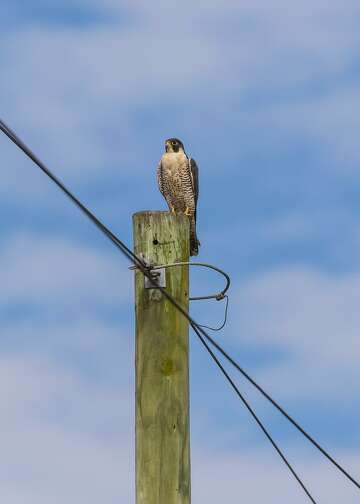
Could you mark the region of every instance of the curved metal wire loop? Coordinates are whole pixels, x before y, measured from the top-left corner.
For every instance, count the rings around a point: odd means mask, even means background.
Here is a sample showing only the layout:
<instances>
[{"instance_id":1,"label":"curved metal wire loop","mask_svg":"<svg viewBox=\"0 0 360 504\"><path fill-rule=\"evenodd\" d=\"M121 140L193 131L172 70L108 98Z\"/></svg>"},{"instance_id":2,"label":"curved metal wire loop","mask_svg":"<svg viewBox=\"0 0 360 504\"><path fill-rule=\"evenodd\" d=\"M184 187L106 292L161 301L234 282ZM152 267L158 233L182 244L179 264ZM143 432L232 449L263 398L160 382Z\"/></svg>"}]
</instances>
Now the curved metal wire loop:
<instances>
[{"instance_id":1,"label":"curved metal wire loop","mask_svg":"<svg viewBox=\"0 0 360 504\"><path fill-rule=\"evenodd\" d=\"M189 297L189 301L216 299L218 301L226 299L225 311L223 323L218 327L213 327L199 324L199 327L205 328L211 330L215 332L223 329L227 322L228 306L229 298L226 294L230 286L231 281L229 275L222 270L214 266L207 263L193 262L177 262L165 265L149 266L149 270L153 270L162 269L179 266L199 266L214 270L222 275L226 280L226 285L224 289L218 293L210 295L204 296ZM134 267L129 268L133 269Z\"/></svg>"},{"instance_id":2,"label":"curved metal wire loop","mask_svg":"<svg viewBox=\"0 0 360 504\"><path fill-rule=\"evenodd\" d=\"M225 298L225 295L228 290L230 286L231 281L229 275L222 270L214 266L207 263L195 262L176 262L178 263L173 263L165 265L155 266L150 267L154 270L178 266L187 266L185 265L194 266L198 266L208 268L213 270L221 274L226 280L226 285L224 289L219 293L211 295L205 296L190 297L189 300L192 301L210 299L215 299L219 301Z\"/></svg>"},{"instance_id":3,"label":"curved metal wire loop","mask_svg":"<svg viewBox=\"0 0 360 504\"><path fill-rule=\"evenodd\" d=\"M213 327L205 325L199 324L197 325L200 327L208 329L215 332L221 331L225 326L227 322L228 308L229 303L229 299L228 295L225 295L224 298L226 301L224 317L223 323L218 327Z\"/></svg>"}]
</instances>

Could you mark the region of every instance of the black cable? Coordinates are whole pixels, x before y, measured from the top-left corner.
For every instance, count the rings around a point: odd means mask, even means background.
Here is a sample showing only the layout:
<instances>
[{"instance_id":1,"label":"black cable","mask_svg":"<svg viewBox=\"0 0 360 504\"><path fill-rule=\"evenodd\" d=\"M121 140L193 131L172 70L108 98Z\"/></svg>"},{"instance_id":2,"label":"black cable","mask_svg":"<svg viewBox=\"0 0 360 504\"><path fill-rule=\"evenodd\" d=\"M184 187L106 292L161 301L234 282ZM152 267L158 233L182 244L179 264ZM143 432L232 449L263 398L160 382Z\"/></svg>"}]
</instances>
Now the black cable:
<instances>
[{"instance_id":1,"label":"black cable","mask_svg":"<svg viewBox=\"0 0 360 504\"><path fill-rule=\"evenodd\" d=\"M296 420L287 413L285 409L281 406L241 367L219 344L208 335L203 335L226 359L229 362L255 387L280 413L307 439L340 471L360 490L360 485L331 455L304 429L300 426ZM202 328L198 329L203 333Z\"/></svg>"},{"instance_id":2,"label":"black cable","mask_svg":"<svg viewBox=\"0 0 360 504\"><path fill-rule=\"evenodd\" d=\"M300 426L296 420L289 415L284 408L279 405L238 363L210 336L204 330L184 309L165 289L161 288L163 295L186 317L196 334L207 349L208 348L203 339L204 338L215 348L222 354L225 359L229 362L255 387L280 413L302 434L345 476L360 490L360 485L335 459L304 429Z\"/></svg>"},{"instance_id":3,"label":"black cable","mask_svg":"<svg viewBox=\"0 0 360 504\"><path fill-rule=\"evenodd\" d=\"M44 164L20 139L0 118L0 130L22 150L46 175L54 182L87 217L119 248L127 257L141 269L145 268L145 264L116 236L86 207L81 203L79 199L72 194L65 186Z\"/></svg>"},{"instance_id":4,"label":"black cable","mask_svg":"<svg viewBox=\"0 0 360 504\"><path fill-rule=\"evenodd\" d=\"M136 266L147 276L156 287L157 285L153 278L147 265L142 261L119 239L86 208L64 185L35 155L17 136L4 122L0 120L0 129L53 181L85 214L127 257ZM199 331L203 331L182 307L165 289L160 289L165 296L189 321L198 337L233 388L263 431L280 456L312 502L316 504L314 500L290 464L248 403L214 354L204 340Z\"/></svg>"},{"instance_id":5,"label":"black cable","mask_svg":"<svg viewBox=\"0 0 360 504\"><path fill-rule=\"evenodd\" d=\"M299 424L248 375L222 348L219 344L208 335L189 315L182 307L165 289L161 288L163 295L187 318L195 332L214 360L228 379L232 386L234 386L232 381L206 343L204 337L254 386L314 445L325 456L354 484L360 489L359 483L353 478L302 428ZM0 129L11 140L63 191L84 213L124 254L133 264L137 266L142 273L147 276L156 287L156 283L153 279L146 264L142 261L89 210L70 192L32 152L3 121L0 120Z\"/></svg>"},{"instance_id":6,"label":"black cable","mask_svg":"<svg viewBox=\"0 0 360 504\"><path fill-rule=\"evenodd\" d=\"M284 462L288 468L300 485L312 503L316 504L316 502L312 496L287 459L273 439L269 432L265 427L248 402L245 398L241 393L236 385L213 352L201 335L198 335L201 341L209 353L236 393L250 413L272 445Z\"/></svg>"}]
</instances>

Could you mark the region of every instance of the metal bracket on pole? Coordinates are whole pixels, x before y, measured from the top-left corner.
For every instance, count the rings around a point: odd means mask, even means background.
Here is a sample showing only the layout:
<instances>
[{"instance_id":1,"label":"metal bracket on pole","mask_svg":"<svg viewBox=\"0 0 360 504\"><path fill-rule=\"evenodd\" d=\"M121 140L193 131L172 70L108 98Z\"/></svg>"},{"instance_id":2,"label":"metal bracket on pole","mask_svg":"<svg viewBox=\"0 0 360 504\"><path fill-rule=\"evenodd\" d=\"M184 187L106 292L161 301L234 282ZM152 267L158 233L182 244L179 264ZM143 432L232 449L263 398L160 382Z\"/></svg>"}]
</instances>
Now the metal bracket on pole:
<instances>
[{"instance_id":1,"label":"metal bracket on pole","mask_svg":"<svg viewBox=\"0 0 360 504\"><path fill-rule=\"evenodd\" d=\"M144 285L146 289L166 288L166 275L165 268L155 270L151 269L150 268L149 272L152 278L153 282L155 282L156 286L152 283L148 277L144 276Z\"/></svg>"},{"instance_id":2,"label":"metal bracket on pole","mask_svg":"<svg viewBox=\"0 0 360 504\"><path fill-rule=\"evenodd\" d=\"M161 266L160 267L152 266L151 262L143 255L145 254L140 253L139 256L142 260L150 275L151 274L152 282L148 277L144 275L144 288L149 289L166 288L166 268ZM137 268L136 266L132 266L128 269L132 270L136 270Z\"/></svg>"}]
</instances>

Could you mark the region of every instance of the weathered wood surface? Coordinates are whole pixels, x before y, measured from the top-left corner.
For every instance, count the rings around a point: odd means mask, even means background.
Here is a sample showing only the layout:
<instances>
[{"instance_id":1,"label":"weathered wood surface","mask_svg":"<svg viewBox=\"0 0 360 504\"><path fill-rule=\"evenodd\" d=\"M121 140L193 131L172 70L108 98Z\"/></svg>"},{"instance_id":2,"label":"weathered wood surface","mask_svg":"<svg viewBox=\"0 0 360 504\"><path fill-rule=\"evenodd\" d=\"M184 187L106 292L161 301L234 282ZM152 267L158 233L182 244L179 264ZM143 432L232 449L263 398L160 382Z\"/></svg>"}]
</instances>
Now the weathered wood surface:
<instances>
[{"instance_id":1,"label":"weathered wood surface","mask_svg":"<svg viewBox=\"0 0 360 504\"><path fill-rule=\"evenodd\" d=\"M188 323L185 319L157 289L144 289L144 277L138 270L135 275L136 319L136 504L190 504L190 457L189 424L189 368ZM141 212L133 215L135 253L144 255L152 264L157 265L189 260L189 222L187 217L171 215L167 212ZM188 267L179 266L166 269L166 290L188 310L188 296L189 288Z\"/></svg>"}]
</instances>

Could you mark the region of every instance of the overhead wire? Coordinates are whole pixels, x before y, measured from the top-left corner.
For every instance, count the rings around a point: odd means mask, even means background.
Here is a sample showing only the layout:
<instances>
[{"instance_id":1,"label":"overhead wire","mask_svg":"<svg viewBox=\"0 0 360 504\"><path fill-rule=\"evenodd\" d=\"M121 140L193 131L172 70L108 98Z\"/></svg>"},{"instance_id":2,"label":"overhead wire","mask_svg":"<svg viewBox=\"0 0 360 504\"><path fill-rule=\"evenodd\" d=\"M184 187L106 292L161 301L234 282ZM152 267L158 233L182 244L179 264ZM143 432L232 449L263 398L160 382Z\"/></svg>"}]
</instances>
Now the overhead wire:
<instances>
[{"instance_id":1,"label":"overhead wire","mask_svg":"<svg viewBox=\"0 0 360 504\"><path fill-rule=\"evenodd\" d=\"M145 268L144 263L116 236L68 189L22 141L0 118L0 130L11 140L47 175L67 196L104 234L126 255L128 259L141 269Z\"/></svg>"},{"instance_id":2,"label":"overhead wire","mask_svg":"<svg viewBox=\"0 0 360 504\"><path fill-rule=\"evenodd\" d=\"M311 435L276 401L236 362L214 339L207 335L206 338L214 348L216 348L222 356L253 385L288 421L315 447L351 482L360 490L360 483L334 459Z\"/></svg>"},{"instance_id":3,"label":"overhead wire","mask_svg":"<svg viewBox=\"0 0 360 504\"><path fill-rule=\"evenodd\" d=\"M296 429L300 432L339 470L355 485L360 489L360 484L332 457L328 454L326 450L299 425L262 387L253 380L250 376L218 343L205 332L201 325L194 321L185 309L164 289L160 288L163 294L188 320L194 331L213 359L237 393L259 425L261 425L253 410L249 406L232 380L206 342L205 339L253 385L283 416L289 420ZM137 256L86 207L81 202L78 198L74 196L58 178L54 175L2 120L0 120L0 130L28 156L82 211L123 253L144 275L148 277L155 287L156 283L151 275L149 266ZM264 431L266 435L290 469L289 464L278 447L269 434ZM300 484L309 498L315 502L306 488L291 467L291 472Z\"/></svg>"},{"instance_id":4,"label":"overhead wire","mask_svg":"<svg viewBox=\"0 0 360 504\"><path fill-rule=\"evenodd\" d=\"M276 443L271 435L248 402L240 391L217 357L203 338L204 337L200 336L199 337L201 341L219 368L249 412L274 448L290 471L301 487L312 503L316 504L316 502L311 494L290 463Z\"/></svg>"},{"instance_id":5,"label":"overhead wire","mask_svg":"<svg viewBox=\"0 0 360 504\"><path fill-rule=\"evenodd\" d=\"M46 175L69 197L72 202L78 206L81 210L124 254L150 281L157 288L157 284L151 275L150 266L145 261L140 259L89 210L66 187L45 165L18 137L0 118L0 130L4 132ZM237 387L207 344L199 332L204 330L189 316L187 311L164 289L160 288L163 294L187 319L202 343L229 382L248 410L265 434L293 475L311 501L317 504L287 459L248 403L242 395ZM228 276L228 281L226 291L230 280Z\"/></svg>"}]
</instances>

